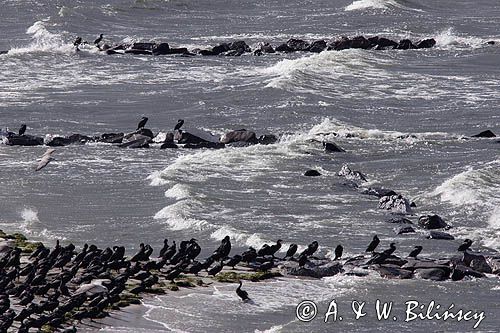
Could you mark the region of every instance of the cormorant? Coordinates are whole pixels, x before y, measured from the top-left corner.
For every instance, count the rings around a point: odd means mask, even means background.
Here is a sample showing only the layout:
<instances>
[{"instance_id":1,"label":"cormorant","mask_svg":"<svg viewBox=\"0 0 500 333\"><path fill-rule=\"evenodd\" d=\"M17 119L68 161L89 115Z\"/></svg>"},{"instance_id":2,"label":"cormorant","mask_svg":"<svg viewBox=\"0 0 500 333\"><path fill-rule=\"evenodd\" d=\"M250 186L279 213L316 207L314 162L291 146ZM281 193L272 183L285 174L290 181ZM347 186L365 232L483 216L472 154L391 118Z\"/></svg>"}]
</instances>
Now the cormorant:
<instances>
[{"instance_id":1,"label":"cormorant","mask_svg":"<svg viewBox=\"0 0 500 333\"><path fill-rule=\"evenodd\" d=\"M20 137L21 136L24 135L25 132L27 127L26 124L22 124L20 128L18 133Z\"/></svg>"},{"instance_id":2,"label":"cormorant","mask_svg":"<svg viewBox=\"0 0 500 333\"><path fill-rule=\"evenodd\" d=\"M374 252L375 248L379 245L380 241L377 235L376 234L373 238L373 239L369 245L368 246L365 252Z\"/></svg>"},{"instance_id":3,"label":"cormorant","mask_svg":"<svg viewBox=\"0 0 500 333\"><path fill-rule=\"evenodd\" d=\"M293 258L293 256L297 251L298 247L297 244L291 244L289 247L285 256L283 259L287 258L288 257Z\"/></svg>"},{"instance_id":4,"label":"cormorant","mask_svg":"<svg viewBox=\"0 0 500 333\"><path fill-rule=\"evenodd\" d=\"M340 258L341 258L341 257L343 253L343 249L342 245L338 245L335 249L335 256L334 260L336 260Z\"/></svg>"},{"instance_id":5,"label":"cormorant","mask_svg":"<svg viewBox=\"0 0 500 333\"><path fill-rule=\"evenodd\" d=\"M415 249L411 251L409 255L407 256L410 257L417 259L416 258L421 252L423 248L422 246L415 246Z\"/></svg>"},{"instance_id":6,"label":"cormorant","mask_svg":"<svg viewBox=\"0 0 500 333\"><path fill-rule=\"evenodd\" d=\"M473 242L473 241L469 239L465 239L463 244L460 245L458 249L458 251L463 252L464 252L468 249L469 249Z\"/></svg>"},{"instance_id":7,"label":"cormorant","mask_svg":"<svg viewBox=\"0 0 500 333\"><path fill-rule=\"evenodd\" d=\"M242 285L242 281L240 279L238 288L236 290L236 294L244 301L250 300L250 299L247 292L246 291L241 289Z\"/></svg>"},{"instance_id":8,"label":"cormorant","mask_svg":"<svg viewBox=\"0 0 500 333\"><path fill-rule=\"evenodd\" d=\"M307 256L305 255L300 255L299 258L299 262L298 260L299 267L303 267L306 264L307 260Z\"/></svg>"},{"instance_id":9,"label":"cormorant","mask_svg":"<svg viewBox=\"0 0 500 333\"><path fill-rule=\"evenodd\" d=\"M310 256L314 254L317 251L318 247L318 243L317 241L313 241L312 243L308 245L307 249L306 249L299 255L304 256Z\"/></svg>"},{"instance_id":10,"label":"cormorant","mask_svg":"<svg viewBox=\"0 0 500 333\"><path fill-rule=\"evenodd\" d=\"M103 38L103 34L100 34L100 35L94 42L95 45L97 45L101 42Z\"/></svg>"},{"instance_id":11,"label":"cormorant","mask_svg":"<svg viewBox=\"0 0 500 333\"><path fill-rule=\"evenodd\" d=\"M392 255L396 249L395 243L390 243L390 248L383 251L383 255L384 254L388 256Z\"/></svg>"},{"instance_id":12,"label":"cormorant","mask_svg":"<svg viewBox=\"0 0 500 333\"><path fill-rule=\"evenodd\" d=\"M143 129L146 124L148 120L148 117L142 117L139 123L138 124L137 130L141 129L142 127Z\"/></svg>"},{"instance_id":13,"label":"cormorant","mask_svg":"<svg viewBox=\"0 0 500 333\"><path fill-rule=\"evenodd\" d=\"M184 120L183 119L179 119L177 123L174 128L174 131L179 130L180 130L180 129L184 123Z\"/></svg>"},{"instance_id":14,"label":"cormorant","mask_svg":"<svg viewBox=\"0 0 500 333\"><path fill-rule=\"evenodd\" d=\"M269 249L269 254L272 255L273 259L275 257L274 255L281 247L282 240L280 239L278 239L276 244L272 245Z\"/></svg>"}]
</instances>

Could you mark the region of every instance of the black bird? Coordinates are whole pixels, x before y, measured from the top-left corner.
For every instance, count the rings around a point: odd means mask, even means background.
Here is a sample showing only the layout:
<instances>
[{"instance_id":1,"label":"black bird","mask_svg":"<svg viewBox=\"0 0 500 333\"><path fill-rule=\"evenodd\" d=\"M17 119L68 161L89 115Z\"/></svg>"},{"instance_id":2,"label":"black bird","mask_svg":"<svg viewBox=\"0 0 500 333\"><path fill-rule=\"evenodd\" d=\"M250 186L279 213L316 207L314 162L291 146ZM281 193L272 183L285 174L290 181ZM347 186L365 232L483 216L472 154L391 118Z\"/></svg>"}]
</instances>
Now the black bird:
<instances>
[{"instance_id":1,"label":"black bird","mask_svg":"<svg viewBox=\"0 0 500 333\"><path fill-rule=\"evenodd\" d=\"M299 255L302 256L310 256L314 254L317 251L318 247L318 243L317 241L313 241L312 243L308 245L308 247Z\"/></svg>"},{"instance_id":2,"label":"black bird","mask_svg":"<svg viewBox=\"0 0 500 333\"><path fill-rule=\"evenodd\" d=\"M242 261L246 262L248 263L253 261L257 258L257 254L256 250L252 247L248 247L250 248L246 251L242 253Z\"/></svg>"},{"instance_id":3,"label":"black bird","mask_svg":"<svg viewBox=\"0 0 500 333\"><path fill-rule=\"evenodd\" d=\"M473 242L473 241L469 239L465 239L463 244L460 245L458 249L459 250L457 251L464 252L469 249Z\"/></svg>"},{"instance_id":4,"label":"black bird","mask_svg":"<svg viewBox=\"0 0 500 333\"><path fill-rule=\"evenodd\" d=\"M242 260L242 256L240 255L235 255L225 264L228 266L232 267L234 270L235 265L237 265Z\"/></svg>"},{"instance_id":5,"label":"black bird","mask_svg":"<svg viewBox=\"0 0 500 333\"><path fill-rule=\"evenodd\" d=\"M129 260L132 262L143 261L145 257L145 253L146 249L144 243L140 243L140 248L138 252Z\"/></svg>"},{"instance_id":6,"label":"black bird","mask_svg":"<svg viewBox=\"0 0 500 333\"><path fill-rule=\"evenodd\" d=\"M177 123L174 128L174 131L179 130L180 130L180 129L183 125L184 124L184 120L183 119L179 119Z\"/></svg>"},{"instance_id":7,"label":"black bird","mask_svg":"<svg viewBox=\"0 0 500 333\"><path fill-rule=\"evenodd\" d=\"M343 252L343 248L342 245L338 245L335 249L335 256L334 260L336 260L342 257Z\"/></svg>"},{"instance_id":8,"label":"black bird","mask_svg":"<svg viewBox=\"0 0 500 333\"><path fill-rule=\"evenodd\" d=\"M168 243L168 239L165 238L164 241L164 245L162 249L161 249L159 253L159 257L163 257L163 256L168 249L169 247Z\"/></svg>"},{"instance_id":9,"label":"black bird","mask_svg":"<svg viewBox=\"0 0 500 333\"><path fill-rule=\"evenodd\" d=\"M240 279L238 288L236 290L236 294L244 301L250 300L250 299L247 292L246 291L241 289L242 285L242 281Z\"/></svg>"},{"instance_id":10,"label":"black bird","mask_svg":"<svg viewBox=\"0 0 500 333\"><path fill-rule=\"evenodd\" d=\"M100 35L94 42L95 45L97 45L101 42L103 38L103 34L100 34Z\"/></svg>"},{"instance_id":11,"label":"black bird","mask_svg":"<svg viewBox=\"0 0 500 333\"><path fill-rule=\"evenodd\" d=\"M208 271L208 275L210 275L214 276L220 272L223 269L224 265L222 259L221 262L212 268Z\"/></svg>"},{"instance_id":12,"label":"black bird","mask_svg":"<svg viewBox=\"0 0 500 333\"><path fill-rule=\"evenodd\" d=\"M373 239L369 245L368 246L365 252L374 252L375 248L379 245L380 241L377 235L376 234L373 238Z\"/></svg>"},{"instance_id":13,"label":"black bird","mask_svg":"<svg viewBox=\"0 0 500 333\"><path fill-rule=\"evenodd\" d=\"M388 256L392 255L396 249L395 243L390 243L390 248L383 251L383 255L384 254Z\"/></svg>"},{"instance_id":14,"label":"black bird","mask_svg":"<svg viewBox=\"0 0 500 333\"><path fill-rule=\"evenodd\" d=\"M416 258L421 252L423 248L422 246L415 246L414 250L412 250L408 256L409 257L411 257L416 259Z\"/></svg>"},{"instance_id":15,"label":"black bird","mask_svg":"<svg viewBox=\"0 0 500 333\"><path fill-rule=\"evenodd\" d=\"M293 258L293 255L297 252L298 246L297 244L291 244L289 247L285 256L283 259L283 260L287 258L288 257Z\"/></svg>"},{"instance_id":16,"label":"black bird","mask_svg":"<svg viewBox=\"0 0 500 333\"><path fill-rule=\"evenodd\" d=\"M266 271L272 269L274 267L274 263L272 259L270 260L272 261L262 263L257 269L257 270L262 271Z\"/></svg>"},{"instance_id":17,"label":"black bird","mask_svg":"<svg viewBox=\"0 0 500 333\"><path fill-rule=\"evenodd\" d=\"M282 240L280 239L278 239L276 244L270 246L269 253L274 259L274 254L280 249L282 245L281 246Z\"/></svg>"},{"instance_id":18,"label":"black bird","mask_svg":"<svg viewBox=\"0 0 500 333\"><path fill-rule=\"evenodd\" d=\"M142 117L139 123L138 124L137 130L141 129L142 127L143 129L146 124L148 120L148 117Z\"/></svg>"},{"instance_id":19,"label":"black bird","mask_svg":"<svg viewBox=\"0 0 500 333\"><path fill-rule=\"evenodd\" d=\"M261 256L263 257L270 254L270 246L267 244L265 244L258 250L257 255L257 256L261 257Z\"/></svg>"},{"instance_id":20,"label":"black bird","mask_svg":"<svg viewBox=\"0 0 500 333\"><path fill-rule=\"evenodd\" d=\"M74 42L73 44L78 50L78 47L81 43L82 45L82 39L81 37L77 37Z\"/></svg>"},{"instance_id":21,"label":"black bird","mask_svg":"<svg viewBox=\"0 0 500 333\"><path fill-rule=\"evenodd\" d=\"M27 127L26 124L22 124L20 128L18 133L20 137L21 136L24 135L25 132Z\"/></svg>"}]
</instances>

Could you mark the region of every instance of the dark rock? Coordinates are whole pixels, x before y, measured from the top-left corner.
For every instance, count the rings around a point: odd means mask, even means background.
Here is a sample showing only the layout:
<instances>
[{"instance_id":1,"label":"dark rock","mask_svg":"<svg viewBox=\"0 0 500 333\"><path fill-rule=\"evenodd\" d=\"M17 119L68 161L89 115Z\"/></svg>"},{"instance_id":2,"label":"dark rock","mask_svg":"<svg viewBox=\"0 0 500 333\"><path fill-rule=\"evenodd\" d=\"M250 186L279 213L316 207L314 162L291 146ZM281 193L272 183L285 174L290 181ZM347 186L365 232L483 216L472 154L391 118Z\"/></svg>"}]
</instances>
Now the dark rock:
<instances>
[{"instance_id":1,"label":"dark rock","mask_svg":"<svg viewBox=\"0 0 500 333\"><path fill-rule=\"evenodd\" d=\"M6 54L10 51L6 50L2 50L1 52L0 50L0 55Z\"/></svg>"},{"instance_id":2,"label":"dark rock","mask_svg":"<svg viewBox=\"0 0 500 333\"><path fill-rule=\"evenodd\" d=\"M277 52L282 52L289 53L295 51L289 47L285 42L284 44L282 44L276 47L275 50Z\"/></svg>"},{"instance_id":3,"label":"dark rock","mask_svg":"<svg viewBox=\"0 0 500 333\"><path fill-rule=\"evenodd\" d=\"M247 42L240 40L242 41L237 41L230 43L229 47L231 51L232 50L233 50L245 52L251 52L251 48L245 43Z\"/></svg>"},{"instance_id":4,"label":"dark rock","mask_svg":"<svg viewBox=\"0 0 500 333\"><path fill-rule=\"evenodd\" d=\"M157 43L147 42L140 42L136 43L133 43L130 48L132 49L139 50L143 50L152 51L156 44Z\"/></svg>"},{"instance_id":5,"label":"dark rock","mask_svg":"<svg viewBox=\"0 0 500 333\"><path fill-rule=\"evenodd\" d=\"M321 173L316 170L307 170L304 174L304 176L321 176Z\"/></svg>"},{"instance_id":6,"label":"dark rock","mask_svg":"<svg viewBox=\"0 0 500 333\"><path fill-rule=\"evenodd\" d=\"M358 171L352 171L347 164L344 164L341 169L337 174L339 176L344 177L349 180L356 180L367 181L367 179L365 175Z\"/></svg>"},{"instance_id":7,"label":"dark rock","mask_svg":"<svg viewBox=\"0 0 500 333\"><path fill-rule=\"evenodd\" d=\"M225 148L225 144L221 143L214 142L210 142L204 141L205 142L193 143L188 143L184 145L184 148L195 149L205 148L216 149L220 149Z\"/></svg>"},{"instance_id":8,"label":"dark rock","mask_svg":"<svg viewBox=\"0 0 500 333\"><path fill-rule=\"evenodd\" d=\"M431 38L429 39L425 39L418 42L417 41L416 47L419 49L426 48L430 48L434 47L436 43L435 39Z\"/></svg>"},{"instance_id":9,"label":"dark rock","mask_svg":"<svg viewBox=\"0 0 500 333\"><path fill-rule=\"evenodd\" d=\"M258 143L255 132L244 130L246 129L242 129L240 130L236 130L225 134L221 137L220 142L226 144L234 142L246 142L255 144Z\"/></svg>"},{"instance_id":10,"label":"dark rock","mask_svg":"<svg viewBox=\"0 0 500 333\"><path fill-rule=\"evenodd\" d=\"M488 264L485 257L482 255L478 255L470 253L466 251L463 256L462 260L465 265L468 266L478 272L491 274L493 271L491 267Z\"/></svg>"},{"instance_id":11,"label":"dark rock","mask_svg":"<svg viewBox=\"0 0 500 333\"><path fill-rule=\"evenodd\" d=\"M401 195L394 195L392 196L385 196L380 199L378 208L381 209L389 210L393 213L407 215L412 213L412 209L411 209L409 201Z\"/></svg>"},{"instance_id":12,"label":"dark rock","mask_svg":"<svg viewBox=\"0 0 500 333\"><path fill-rule=\"evenodd\" d=\"M174 143L172 142L164 142L160 147L160 149L174 148L174 149L179 147Z\"/></svg>"},{"instance_id":13,"label":"dark rock","mask_svg":"<svg viewBox=\"0 0 500 333\"><path fill-rule=\"evenodd\" d=\"M477 278L482 278L486 277L484 273L478 272L466 266L462 265L456 265L452 273L451 279L454 281L462 280L465 276L469 276Z\"/></svg>"},{"instance_id":14,"label":"dark rock","mask_svg":"<svg viewBox=\"0 0 500 333\"><path fill-rule=\"evenodd\" d=\"M153 138L153 142L157 143L172 142L174 141L174 134L171 132L160 132Z\"/></svg>"},{"instance_id":15,"label":"dark rock","mask_svg":"<svg viewBox=\"0 0 500 333\"><path fill-rule=\"evenodd\" d=\"M30 135L20 135L14 134L8 136L6 142L7 145L16 146L34 146L43 145L44 141L44 139L43 138Z\"/></svg>"},{"instance_id":16,"label":"dark rock","mask_svg":"<svg viewBox=\"0 0 500 333\"><path fill-rule=\"evenodd\" d=\"M231 49L229 43L223 43L213 47L212 50L213 55L218 55L225 52L229 51Z\"/></svg>"},{"instance_id":17,"label":"dark rock","mask_svg":"<svg viewBox=\"0 0 500 333\"><path fill-rule=\"evenodd\" d=\"M168 43L162 43L158 44L155 44L152 50L153 55L165 55L170 53L170 48Z\"/></svg>"},{"instance_id":18,"label":"dark rock","mask_svg":"<svg viewBox=\"0 0 500 333\"><path fill-rule=\"evenodd\" d=\"M265 134L267 135L261 135L258 139L258 143L264 145L273 144L277 142L278 140L278 139L275 135L269 134Z\"/></svg>"},{"instance_id":19,"label":"dark rock","mask_svg":"<svg viewBox=\"0 0 500 333\"><path fill-rule=\"evenodd\" d=\"M428 239L448 240L454 240L455 238L450 234L444 232L436 231L430 231L428 235L425 237Z\"/></svg>"},{"instance_id":20,"label":"dark rock","mask_svg":"<svg viewBox=\"0 0 500 333\"><path fill-rule=\"evenodd\" d=\"M415 270L415 275L419 278L428 280L439 281L443 281L449 278L449 273L447 274L443 269L435 268L431 268L429 269L419 269Z\"/></svg>"},{"instance_id":21,"label":"dark rock","mask_svg":"<svg viewBox=\"0 0 500 333\"><path fill-rule=\"evenodd\" d=\"M401 234L414 233L415 233L415 229L413 227L409 226L404 226L402 227L394 228L395 233L399 235Z\"/></svg>"},{"instance_id":22,"label":"dark rock","mask_svg":"<svg viewBox=\"0 0 500 333\"><path fill-rule=\"evenodd\" d=\"M421 260L409 259L407 263L401 267L403 268L412 271L414 271L420 269L439 269L445 272L445 274L449 275L451 273L452 269L449 265L441 264L437 263L433 261L427 261Z\"/></svg>"},{"instance_id":23,"label":"dark rock","mask_svg":"<svg viewBox=\"0 0 500 333\"><path fill-rule=\"evenodd\" d=\"M309 46L309 50L310 52L319 53L326 49L327 48L327 44L326 41L322 40L316 40Z\"/></svg>"},{"instance_id":24,"label":"dark rock","mask_svg":"<svg viewBox=\"0 0 500 333\"><path fill-rule=\"evenodd\" d=\"M403 269L396 265L374 265L374 270L378 271L381 276L385 278L394 279L411 279L413 276L413 272L408 270Z\"/></svg>"},{"instance_id":25,"label":"dark rock","mask_svg":"<svg viewBox=\"0 0 500 333\"><path fill-rule=\"evenodd\" d=\"M486 130L474 135L472 135L472 137L487 138L496 137L496 135L490 130Z\"/></svg>"},{"instance_id":26,"label":"dark rock","mask_svg":"<svg viewBox=\"0 0 500 333\"><path fill-rule=\"evenodd\" d=\"M390 189L388 189L380 187L371 187L367 189L366 189L361 192L363 194L376 196L379 198L383 197L384 196L389 196L398 195L398 193Z\"/></svg>"},{"instance_id":27,"label":"dark rock","mask_svg":"<svg viewBox=\"0 0 500 333\"><path fill-rule=\"evenodd\" d=\"M124 133L105 133L95 139L97 140L95 141L106 143L120 143L122 142L124 137Z\"/></svg>"},{"instance_id":28,"label":"dark rock","mask_svg":"<svg viewBox=\"0 0 500 333\"><path fill-rule=\"evenodd\" d=\"M149 129L145 128L141 128L141 129L135 131L127 134L122 138L125 140L133 140L137 139L137 135L149 137L151 139L155 138L153 132Z\"/></svg>"},{"instance_id":29,"label":"dark rock","mask_svg":"<svg viewBox=\"0 0 500 333\"><path fill-rule=\"evenodd\" d=\"M141 50L135 49L128 49L123 52L127 54L144 55L152 55L152 51L146 50L139 49Z\"/></svg>"},{"instance_id":30,"label":"dark rock","mask_svg":"<svg viewBox=\"0 0 500 333\"><path fill-rule=\"evenodd\" d=\"M317 278L321 278L335 275L343 272L342 265L337 261L329 261L324 263L313 261L308 263L302 267L299 267L297 263L293 262L287 262L280 267L280 270L283 275L300 276L310 277Z\"/></svg>"},{"instance_id":31,"label":"dark rock","mask_svg":"<svg viewBox=\"0 0 500 333\"><path fill-rule=\"evenodd\" d=\"M401 217L394 217L387 220L386 221L387 223L402 224L413 224L409 219Z\"/></svg>"},{"instance_id":32,"label":"dark rock","mask_svg":"<svg viewBox=\"0 0 500 333\"><path fill-rule=\"evenodd\" d=\"M119 147L124 148L149 148L149 143L151 139L148 137L143 136L139 138L131 141L130 141L119 144Z\"/></svg>"},{"instance_id":33,"label":"dark rock","mask_svg":"<svg viewBox=\"0 0 500 333\"><path fill-rule=\"evenodd\" d=\"M342 38L329 42L327 50L335 50L339 51L341 50L348 49L351 47L350 44L350 40L346 37L340 37Z\"/></svg>"},{"instance_id":34,"label":"dark rock","mask_svg":"<svg viewBox=\"0 0 500 333\"><path fill-rule=\"evenodd\" d=\"M376 46L379 40L379 36L375 36L367 38L370 43L370 47L372 48Z\"/></svg>"},{"instance_id":35,"label":"dark rock","mask_svg":"<svg viewBox=\"0 0 500 333\"><path fill-rule=\"evenodd\" d=\"M190 54L187 48L170 48L168 55L169 54Z\"/></svg>"},{"instance_id":36,"label":"dark rock","mask_svg":"<svg viewBox=\"0 0 500 333\"><path fill-rule=\"evenodd\" d=\"M259 46L254 52L259 51L262 53L274 53L276 52L272 46L268 43L260 43Z\"/></svg>"},{"instance_id":37,"label":"dark rock","mask_svg":"<svg viewBox=\"0 0 500 333\"><path fill-rule=\"evenodd\" d=\"M404 39L400 41L396 48L397 49L401 50L416 49L417 47L413 44L411 40L407 39Z\"/></svg>"},{"instance_id":38,"label":"dark rock","mask_svg":"<svg viewBox=\"0 0 500 333\"><path fill-rule=\"evenodd\" d=\"M183 144L197 144L205 142L219 143L219 138L214 136L211 134L203 131L197 130L190 130L190 132L184 131L176 131L174 134L174 138L178 143Z\"/></svg>"},{"instance_id":39,"label":"dark rock","mask_svg":"<svg viewBox=\"0 0 500 333\"><path fill-rule=\"evenodd\" d=\"M485 44L491 45L495 45L496 42L494 41L489 41Z\"/></svg>"},{"instance_id":40,"label":"dark rock","mask_svg":"<svg viewBox=\"0 0 500 333\"><path fill-rule=\"evenodd\" d=\"M226 144L226 146L233 147L241 148L244 147L248 147L255 144L248 142L238 141L240 142L232 142L228 144Z\"/></svg>"},{"instance_id":41,"label":"dark rock","mask_svg":"<svg viewBox=\"0 0 500 333\"><path fill-rule=\"evenodd\" d=\"M350 48L367 49L371 48L371 43L369 40L362 36L355 36L357 37L353 37L350 41Z\"/></svg>"},{"instance_id":42,"label":"dark rock","mask_svg":"<svg viewBox=\"0 0 500 333\"><path fill-rule=\"evenodd\" d=\"M344 152L346 151L337 145L337 144L329 142L322 142L325 152Z\"/></svg>"},{"instance_id":43,"label":"dark rock","mask_svg":"<svg viewBox=\"0 0 500 333\"><path fill-rule=\"evenodd\" d=\"M383 37L379 37L377 40L377 45L376 49L381 50L379 49L383 49L396 48L398 45L398 43L394 41Z\"/></svg>"},{"instance_id":44,"label":"dark rock","mask_svg":"<svg viewBox=\"0 0 500 333\"><path fill-rule=\"evenodd\" d=\"M437 215L424 215L419 218L418 222L419 226L420 226L425 229L437 229L444 228L448 226L444 220L440 217Z\"/></svg>"},{"instance_id":45,"label":"dark rock","mask_svg":"<svg viewBox=\"0 0 500 333\"><path fill-rule=\"evenodd\" d=\"M292 51L308 51L310 46L309 42L303 40L291 38L291 39L288 40L286 44Z\"/></svg>"},{"instance_id":46,"label":"dark rock","mask_svg":"<svg viewBox=\"0 0 500 333\"><path fill-rule=\"evenodd\" d=\"M211 50L199 50L197 53L203 56L211 56L218 55Z\"/></svg>"},{"instance_id":47,"label":"dark rock","mask_svg":"<svg viewBox=\"0 0 500 333\"><path fill-rule=\"evenodd\" d=\"M87 142L92 141L92 138L89 137L84 135L78 134L74 134L68 137L52 137L44 143L48 146L64 146L72 144L83 144Z\"/></svg>"}]
</instances>

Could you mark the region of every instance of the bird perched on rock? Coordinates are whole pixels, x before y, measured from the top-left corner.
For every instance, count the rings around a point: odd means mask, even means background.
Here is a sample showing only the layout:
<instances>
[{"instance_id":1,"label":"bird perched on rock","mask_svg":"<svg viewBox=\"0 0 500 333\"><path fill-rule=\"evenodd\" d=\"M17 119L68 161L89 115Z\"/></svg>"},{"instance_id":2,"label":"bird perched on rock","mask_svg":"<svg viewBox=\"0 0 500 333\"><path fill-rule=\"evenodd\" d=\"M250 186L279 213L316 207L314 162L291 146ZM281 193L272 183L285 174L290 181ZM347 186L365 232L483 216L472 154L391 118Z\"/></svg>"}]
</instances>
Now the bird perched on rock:
<instances>
[{"instance_id":1,"label":"bird perched on rock","mask_svg":"<svg viewBox=\"0 0 500 333\"><path fill-rule=\"evenodd\" d=\"M24 134L25 132L27 127L26 124L22 124L18 132L19 136L25 135Z\"/></svg>"},{"instance_id":2,"label":"bird perched on rock","mask_svg":"<svg viewBox=\"0 0 500 333\"><path fill-rule=\"evenodd\" d=\"M269 250L269 254L272 255L273 259L275 257L274 254L281 248L282 244L282 240L280 239L278 239L276 244L270 246Z\"/></svg>"},{"instance_id":3,"label":"bird perched on rock","mask_svg":"<svg viewBox=\"0 0 500 333\"><path fill-rule=\"evenodd\" d=\"M318 247L318 243L317 241L313 241L312 243L308 245L308 247L299 255L301 256L305 255L306 256L310 256L312 255L317 251Z\"/></svg>"},{"instance_id":4,"label":"bird perched on rock","mask_svg":"<svg viewBox=\"0 0 500 333\"><path fill-rule=\"evenodd\" d=\"M94 44L98 46L100 42L101 42L103 38L103 34L99 34L101 35L94 41Z\"/></svg>"},{"instance_id":5,"label":"bird perched on rock","mask_svg":"<svg viewBox=\"0 0 500 333\"><path fill-rule=\"evenodd\" d=\"M463 244L460 245L457 251L464 252L470 248L473 242L473 241L469 239L465 239Z\"/></svg>"},{"instance_id":6,"label":"bird perched on rock","mask_svg":"<svg viewBox=\"0 0 500 333\"><path fill-rule=\"evenodd\" d=\"M396 249L395 243L390 243L390 248L383 251L383 255L384 254L388 256L392 255Z\"/></svg>"},{"instance_id":7,"label":"bird perched on rock","mask_svg":"<svg viewBox=\"0 0 500 333\"><path fill-rule=\"evenodd\" d=\"M335 249L335 256L334 260L336 260L342 257L343 251L343 249L342 245L339 244Z\"/></svg>"},{"instance_id":8,"label":"bird perched on rock","mask_svg":"<svg viewBox=\"0 0 500 333\"><path fill-rule=\"evenodd\" d=\"M285 256L283 259L283 260L287 258L293 258L293 256L297 251L298 247L297 244L291 244L289 247Z\"/></svg>"},{"instance_id":9,"label":"bird perched on rock","mask_svg":"<svg viewBox=\"0 0 500 333\"><path fill-rule=\"evenodd\" d=\"M137 130L144 128L148 120L148 117L142 117L139 123L138 124Z\"/></svg>"},{"instance_id":10,"label":"bird perched on rock","mask_svg":"<svg viewBox=\"0 0 500 333\"><path fill-rule=\"evenodd\" d=\"M180 129L183 125L184 124L184 120L183 119L179 119L177 123L174 128L174 131L179 130L180 130Z\"/></svg>"},{"instance_id":11,"label":"bird perched on rock","mask_svg":"<svg viewBox=\"0 0 500 333\"><path fill-rule=\"evenodd\" d=\"M52 156L52 155L55 151L55 149L48 149L42 156L35 170L36 171L38 171L42 169L47 166L49 162L53 161L54 159Z\"/></svg>"},{"instance_id":12,"label":"bird perched on rock","mask_svg":"<svg viewBox=\"0 0 500 333\"><path fill-rule=\"evenodd\" d=\"M409 257L411 257L416 259L416 258L421 252L423 248L422 246L415 246L414 250L412 250L408 256Z\"/></svg>"},{"instance_id":13,"label":"bird perched on rock","mask_svg":"<svg viewBox=\"0 0 500 333\"><path fill-rule=\"evenodd\" d=\"M250 300L250 299L247 292L246 291L241 289L242 285L242 281L240 279L238 288L236 290L236 294L244 301Z\"/></svg>"},{"instance_id":14,"label":"bird perched on rock","mask_svg":"<svg viewBox=\"0 0 500 333\"><path fill-rule=\"evenodd\" d=\"M380 241L377 235L376 234L373 238L373 239L369 245L368 246L365 252L374 252L375 248L379 245Z\"/></svg>"}]
</instances>

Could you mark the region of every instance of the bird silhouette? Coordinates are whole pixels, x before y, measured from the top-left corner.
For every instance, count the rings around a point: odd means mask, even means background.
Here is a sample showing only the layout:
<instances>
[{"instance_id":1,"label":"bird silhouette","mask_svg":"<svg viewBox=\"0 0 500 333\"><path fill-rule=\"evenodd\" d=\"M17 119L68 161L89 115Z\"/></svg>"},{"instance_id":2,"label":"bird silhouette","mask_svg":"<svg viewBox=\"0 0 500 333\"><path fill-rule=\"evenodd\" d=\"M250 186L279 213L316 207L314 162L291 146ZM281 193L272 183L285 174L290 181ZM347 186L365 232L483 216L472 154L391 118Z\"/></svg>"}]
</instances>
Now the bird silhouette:
<instances>
[{"instance_id":1,"label":"bird silhouette","mask_svg":"<svg viewBox=\"0 0 500 333\"><path fill-rule=\"evenodd\" d=\"M247 292L246 291L241 289L242 285L242 281L240 279L238 288L236 290L236 294L244 301L250 300L250 299Z\"/></svg>"},{"instance_id":2,"label":"bird silhouette","mask_svg":"<svg viewBox=\"0 0 500 333\"><path fill-rule=\"evenodd\" d=\"M463 244L460 245L458 249L459 250L457 251L464 252L469 249L473 242L473 241L469 239L465 239Z\"/></svg>"},{"instance_id":3,"label":"bird silhouette","mask_svg":"<svg viewBox=\"0 0 500 333\"><path fill-rule=\"evenodd\" d=\"M138 124L137 130L144 128L144 127L146 124L148 120L148 117L142 117L139 123Z\"/></svg>"},{"instance_id":4,"label":"bird silhouette","mask_svg":"<svg viewBox=\"0 0 500 333\"><path fill-rule=\"evenodd\" d=\"M416 259L416 258L421 252L423 248L422 246L415 246L414 250L413 250L409 253L408 257L411 257Z\"/></svg>"},{"instance_id":5,"label":"bird silhouette","mask_svg":"<svg viewBox=\"0 0 500 333\"><path fill-rule=\"evenodd\" d=\"M27 127L26 124L22 124L20 128L18 133L20 137L21 136L24 135L25 132Z\"/></svg>"},{"instance_id":6,"label":"bird silhouette","mask_svg":"<svg viewBox=\"0 0 500 333\"><path fill-rule=\"evenodd\" d=\"M180 129L184 123L184 120L183 119L179 119L177 123L174 128L174 131L179 130L180 130Z\"/></svg>"},{"instance_id":7,"label":"bird silhouette","mask_svg":"<svg viewBox=\"0 0 500 333\"><path fill-rule=\"evenodd\" d=\"M380 242L380 241L377 235L375 235L372 240L370 244L368 246L365 252L373 252Z\"/></svg>"},{"instance_id":8,"label":"bird silhouette","mask_svg":"<svg viewBox=\"0 0 500 333\"><path fill-rule=\"evenodd\" d=\"M103 38L103 34L100 34L100 35L94 42L95 45L97 45L101 42Z\"/></svg>"},{"instance_id":9,"label":"bird silhouette","mask_svg":"<svg viewBox=\"0 0 500 333\"><path fill-rule=\"evenodd\" d=\"M334 260L336 260L342 257L343 251L343 249L342 245L339 244L335 249L335 256Z\"/></svg>"},{"instance_id":10,"label":"bird silhouette","mask_svg":"<svg viewBox=\"0 0 500 333\"><path fill-rule=\"evenodd\" d=\"M39 171L48 165L48 163L54 160L54 159L51 154L55 152L55 149L48 149L42 156L35 170L35 171Z\"/></svg>"}]
</instances>

